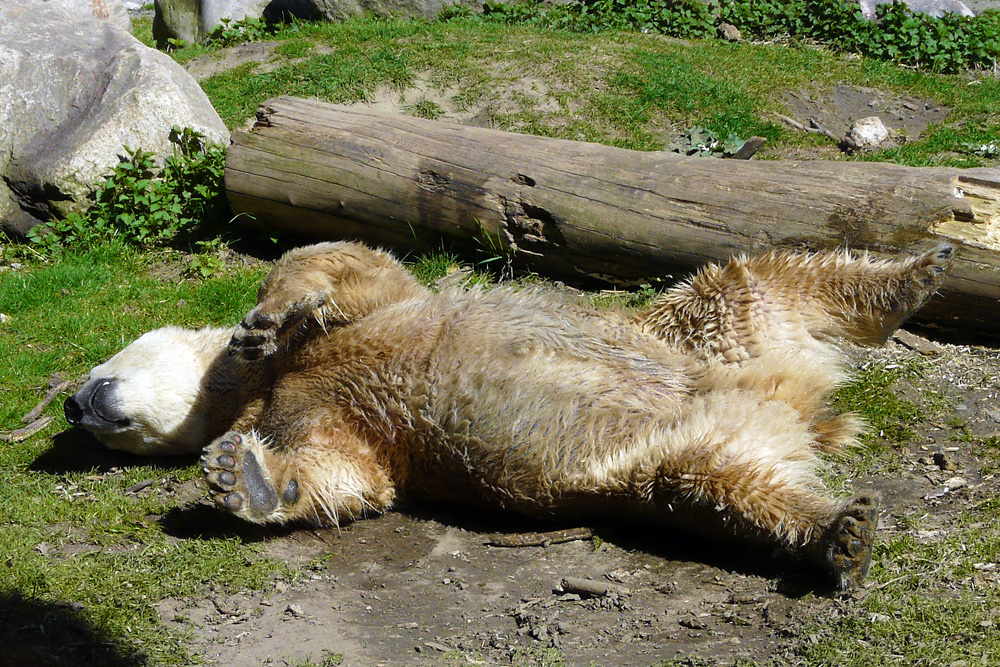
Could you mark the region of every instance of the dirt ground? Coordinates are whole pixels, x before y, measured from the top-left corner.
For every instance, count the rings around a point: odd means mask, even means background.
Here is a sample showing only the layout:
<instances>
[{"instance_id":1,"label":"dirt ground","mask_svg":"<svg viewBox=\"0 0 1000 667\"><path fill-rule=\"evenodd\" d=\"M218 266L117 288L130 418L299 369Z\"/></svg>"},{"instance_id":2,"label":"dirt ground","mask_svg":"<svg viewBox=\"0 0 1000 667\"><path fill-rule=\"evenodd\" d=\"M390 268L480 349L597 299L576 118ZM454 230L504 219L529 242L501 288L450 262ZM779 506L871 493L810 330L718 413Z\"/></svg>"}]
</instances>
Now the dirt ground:
<instances>
[{"instance_id":1,"label":"dirt ground","mask_svg":"<svg viewBox=\"0 0 1000 667\"><path fill-rule=\"evenodd\" d=\"M416 506L337 529L254 534L209 506L200 480L167 491L181 506L156 520L176 539L198 539L223 532L265 541L268 554L302 568L305 574L294 581L274 580L266 590L161 602L157 608L164 623L187 636L188 647L211 664L234 666L318 664L325 654L342 655L344 665L561 664L540 662L558 648L566 665L652 666L669 659L686 659L688 664L731 665L741 656L759 660L792 651L808 638L803 627L848 612L866 596L865 588L846 596L833 593L813 571L780 554L705 541L686 534L626 524L591 526L593 538L542 546L498 547L487 544L496 535L579 527L530 523L516 518L469 512L450 506ZM918 540L945 539L955 516L969 505L1000 492L1000 478L983 475L969 443L957 447L946 425L930 421L918 425L914 443L902 452L900 471L850 479L851 488L879 490L884 500L879 526L881 541L907 531ZM965 422L974 440L1000 433L996 378L1000 377L1000 350L944 344L928 357L893 339L884 349L850 351L855 364L904 364L919 357L928 370L918 385L901 381L894 390L917 400L929 390L942 393L950 413ZM561 590L562 579L585 577L613 588L606 596L589 596ZM849 461L838 465L840 475L852 478ZM918 531L909 518L922 517Z\"/></svg>"}]
</instances>

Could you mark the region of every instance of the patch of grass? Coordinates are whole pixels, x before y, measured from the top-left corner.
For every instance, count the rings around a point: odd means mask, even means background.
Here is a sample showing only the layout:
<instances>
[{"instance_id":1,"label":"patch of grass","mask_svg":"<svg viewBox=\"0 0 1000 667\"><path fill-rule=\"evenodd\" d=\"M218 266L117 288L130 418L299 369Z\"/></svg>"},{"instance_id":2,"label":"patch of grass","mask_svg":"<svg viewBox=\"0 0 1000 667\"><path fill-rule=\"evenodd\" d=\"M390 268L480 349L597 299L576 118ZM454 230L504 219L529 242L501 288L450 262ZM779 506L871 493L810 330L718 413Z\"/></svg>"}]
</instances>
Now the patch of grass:
<instances>
[{"instance_id":1,"label":"patch of grass","mask_svg":"<svg viewBox=\"0 0 1000 667\"><path fill-rule=\"evenodd\" d=\"M786 146L822 144L826 139L784 128L773 114L783 110L786 91L821 90L840 83L881 88L888 94L915 96L952 109L945 122L928 130L925 137L912 137L899 148L869 152L853 159L892 161L915 166L932 165L980 166L997 162L969 146L1000 143L1000 125L993 110L1000 106L1000 82L988 76L970 80L966 75L945 75L900 68L880 60L847 57L815 46L798 44L735 44L714 40L683 42L634 33L584 34L458 17L447 21L421 22L365 18L334 24L301 23L295 32L278 32L268 39L283 41L286 57L302 58L266 73L250 63L204 81L202 85L229 127L241 126L263 100L284 93L344 103L368 100L381 85L404 92L420 76L438 88L454 90L453 109L483 108L497 128L525 133L595 142L641 150L661 149L687 129L699 125L721 136L766 136L765 157ZM305 44L323 45L333 52L300 57Z\"/></svg>"},{"instance_id":2,"label":"patch of grass","mask_svg":"<svg viewBox=\"0 0 1000 667\"><path fill-rule=\"evenodd\" d=\"M440 118L444 115L444 110L436 102L422 98L403 108L404 112L415 117L433 120Z\"/></svg>"},{"instance_id":3,"label":"patch of grass","mask_svg":"<svg viewBox=\"0 0 1000 667\"><path fill-rule=\"evenodd\" d=\"M311 40L303 38L294 38L283 42L274 50L274 55L287 58L302 58L308 55L315 49L315 43Z\"/></svg>"},{"instance_id":4,"label":"patch of grass","mask_svg":"<svg viewBox=\"0 0 1000 667\"><path fill-rule=\"evenodd\" d=\"M176 501L156 493L197 479L201 470L190 460L167 465L143 463L107 471L66 469L42 463L49 451L51 430L20 443L5 443L0 452L4 481L0 490L0 595L42 609L47 605L77 605L81 621L129 654L132 639L140 637L144 659L154 664L190 664L193 658L177 638L161 625L153 605L166 598L202 594L210 588L232 591L262 587L269 577L286 569L263 555L261 547L230 537L177 540L166 534L156 517L178 510ZM0 337L0 397L0 432L20 428L20 419L42 398L53 375L75 379L146 330L172 322L192 326L235 322L251 307L262 270L235 268L201 282L159 277L166 268L173 277L182 271L177 252L141 253L119 243L107 242L85 251L67 250L56 263L34 259L19 270L0 273L0 311L10 316ZM153 480L153 492L130 494L124 490L144 480ZM59 402L45 409L64 428Z\"/></svg>"},{"instance_id":5,"label":"patch of grass","mask_svg":"<svg viewBox=\"0 0 1000 667\"><path fill-rule=\"evenodd\" d=\"M156 47L152 31L152 25L153 21L152 17L143 16L132 18L132 24L133 36L145 45L151 48Z\"/></svg>"},{"instance_id":6,"label":"patch of grass","mask_svg":"<svg viewBox=\"0 0 1000 667\"><path fill-rule=\"evenodd\" d=\"M306 658L288 663L290 667L337 667L343 664L344 656L340 654L336 654L328 652L324 652L318 662L314 662L311 656L307 656Z\"/></svg>"},{"instance_id":7,"label":"patch of grass","mask_svg":"<svg viewBox=\"0 0 1000 667\"><path fill-rule=\"evenodd\" d=\"M992 665L1000 662L1000 637L994 627L1000 620L1000 589L995 568L1000 554L1000 502L993 499L970 508L959 517L946 537L919 541L910 535L901 535L876 545L866 598L853 609L829 618L823 617L803 629L803 635L814 637L813 641L802 642L792 663L811 666L866 667L873 665L948 665L963 661L968 665Z\"/></svg>"},{"instance_id":8,"label":"patch of grass","mask_svg":"<svg viewBox=\"0 0 1000 667\"><path fill-rule=\"evenodd\" d=\"M898 394L894 389L897 382L903 379L917 380L923 372L922 367L917 361L901 365L890 365L871 363L862 368L849 384L839 389L833 397L833 403L839 411L852 411L861 415L868 427L861 440L863 447L857 462L860 470L870 468L876 460L897 457L899 446L909 443L915 437L914 426L925 418L923 406ZM852 464L856 458L852 453Z\"/></svg>"},{"instance_id":9,"label":"patch of grass","mask_svg":"<svg viewBox=\"0 0 1000 667\"><path fill-rule=\"evenodd\" d=\"M552 648L541 649L520 647L515 647L511 660L512 667L560 667L565 664L565 655L562 651Z\"/></svg>"}]
</instances>

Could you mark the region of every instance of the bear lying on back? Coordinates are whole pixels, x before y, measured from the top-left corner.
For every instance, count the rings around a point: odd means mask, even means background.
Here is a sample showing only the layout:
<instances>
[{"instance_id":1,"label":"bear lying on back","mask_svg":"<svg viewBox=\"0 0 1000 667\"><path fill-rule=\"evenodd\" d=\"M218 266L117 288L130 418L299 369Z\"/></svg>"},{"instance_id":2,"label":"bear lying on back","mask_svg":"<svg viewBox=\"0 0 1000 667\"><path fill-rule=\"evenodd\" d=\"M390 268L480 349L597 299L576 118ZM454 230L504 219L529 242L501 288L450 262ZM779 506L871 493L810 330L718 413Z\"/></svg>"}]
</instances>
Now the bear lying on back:
<instances>
[{"instance_id":1,"label":"bear lying on back","mask_svg":"<svg viewBox=\"0 0 1000 667\"><path fill-rule=\"evenodd\" d=\"M333 524L384 511L406 497L436 498L515 511L538 517L624 517L782 546L824 567L842 589L857 585L867 573L877 520L877 498L864 494L844 502L829 497L819 476L819 452L837 451L855 442L861 426L853 416L830 413L827 396L843 378L837 339L880 343L937 289L952 261L952 247L944 245L917 257L884 262L842 253L796 254L782 251L707 267L636 314L600 311L562 295L538 289L425 289L389 254L352 243L328 243L292 250L279 260L260 288L257 305L236 329L167 329L150 332L92 371L87 384L65 404L67 420L90 430L109 447L144 454L203 452L202 461L213 499L218 506L251 522Z\"/></svg>"}]
</instances>

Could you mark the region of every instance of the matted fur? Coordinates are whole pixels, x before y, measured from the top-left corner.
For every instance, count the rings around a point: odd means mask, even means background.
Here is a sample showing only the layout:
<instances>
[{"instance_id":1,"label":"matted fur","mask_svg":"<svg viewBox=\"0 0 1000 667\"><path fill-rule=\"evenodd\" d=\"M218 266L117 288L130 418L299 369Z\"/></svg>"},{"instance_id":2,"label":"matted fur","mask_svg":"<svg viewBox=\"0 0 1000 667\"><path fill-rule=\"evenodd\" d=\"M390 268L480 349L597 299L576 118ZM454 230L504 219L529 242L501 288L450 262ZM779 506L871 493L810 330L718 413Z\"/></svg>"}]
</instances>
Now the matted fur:
<instances>
[{"instance_id":1,"label":"matted fur","mask_svg":"<svg viewBox=\"0 0 1000 667\"><path fill-rule=\"evenodd\" d=\"M142 420L143 450L122 432L101 434L106 444L136 451L204 449L205 472L218 505L254 522L338 524L414 496L471 502L547 518L600 514L687 525L718 535L738 536L778 544L827 564L846 586L856 584L868 567L877 505L867 496L845 503L830 498L819 476L819 454L855 443L861 425L854 416L831 413L827 396L845 378L838 339L880 343L940 285L953 253L947 245L908 260L880 261L843 252L811 254L776 252L707 267L633 316L599 311L567 296L539 288L448 289L439 293L422 288L389 254L352 243L327 243L293 250L280 260L260 288L258 304L236 329L167 334L161 360L141 340L95 370L90 383L115 379L114 406L102 408L106 414L139 415L163 409L154 393L134 383L140 368L168 364L189 345L220 352L205 360L197 386L238 386L237 411L218 411L220 396L200 390L191 394L182 422L203 426L200 433L187 428L182 446L171 432L150 447L152 424Z\"/></svg>"}]
</instances>

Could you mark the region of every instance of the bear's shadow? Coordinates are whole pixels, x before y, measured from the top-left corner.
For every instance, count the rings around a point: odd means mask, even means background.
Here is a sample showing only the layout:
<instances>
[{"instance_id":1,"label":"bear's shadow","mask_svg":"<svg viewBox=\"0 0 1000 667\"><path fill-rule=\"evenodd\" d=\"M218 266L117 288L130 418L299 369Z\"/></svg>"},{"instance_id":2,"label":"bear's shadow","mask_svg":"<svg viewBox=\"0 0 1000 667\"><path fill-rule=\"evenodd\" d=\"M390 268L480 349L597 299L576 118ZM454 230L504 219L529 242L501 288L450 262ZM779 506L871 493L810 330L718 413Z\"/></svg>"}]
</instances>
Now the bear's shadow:
<instances>
[{"instance_id":1,"label":"bear's shadow","mask_svg":"<svg viewBox=\"0 0 1000 667\"><path fill-rule=\"evenodd\" d=\"M109 449L102 444L89 432L81 428L73 427L56 434L52 439L52 447L37 457L28 468L32 470L52 474L63 474L73 472L97 472L106 473L118 468L141 466L149 466L171 469L183 468L190 465L195 457L167 457L141 456Z\"/></svg>"},{"instance_id":2,"label":"bear's shadow","mask_svg":"<svg viewBox=\"0 0 1000 667\"><path fill-rule=\"evenodd\" d=\"M627 520L613 523L606 521L582 521L572 524L527 518L516 514L475 510L445 503L418 501L398 511L421 522L430 521L461 530L482 534L484 541L492 534L519 534L577 528L583 526L590 528L596 538L630 553L641 552L675 563L696 563L737 575L758 577L777 581L777 592L786 597L800 597L810 594L827 594L833 591L832 584L817 574L817 567L778 549L717 540L687 531Z\"/></svg>"},{"instance_id":3,"label":"bear's shadow","mask_svg":"<svg viewBox=\"0 0 1000 667\"><path fill-rule=\"evenodd\" d=\"M494 534L519 534L575 528L585 525L593 530L594 536L627 552L643 552L675 563L696 563L736 575L758 577L777 581L777 592L787 597L829 593L832 587L818 576L815 567L771 549L722 542L678 530L651 530L647 524L626 522L616 523L583 522L572 525L528 518L508 513L481 511L433 501L416 501L394 511L420 524L433 523L480 535L484 543ZM362 519L343 528L319 529L305 525L259 526L249 524L232 515L220 511L205 501L171 509L159 521L164 532L179 539L214 539L237 537L245 542L261 542L288 536L301 530L326 531L335 539L352 530L351 526L364 521L379 521L378 517Z\"/></svg>"},{"instance_id":4,"label":"bear's shadow","mask_svg":"<svg viewBox=\"0 0 1000 667\"><path fill-rule=\"evenodd\" d=\"M779 593L791 597L828 591L829 587L816 577L815 568L765 548L736 546L678 530L655 528L639 523L586 522L599 539L628 551L641 551L670 561L699 563L731 573L779 580ZM53 446L31 464L30 469L53 474L96 471L109 473L112 469L143 465L172 469L188 467L195 457L150 457L109 450L84 429L72 428L53 436ZM301 525L261 526L251 524L215 508L206 498L169 509L159 520L163 532L175 538L208 540L236 537L245 542L261 542L286 536L309 527ZM514 514L473 509L439 502L414 501L397 511L420 523L433 522L482 535L484 542L490 534L519 534L531 532L545 532L578 526L527 518Z\"/></svg>"}]
</instances>

